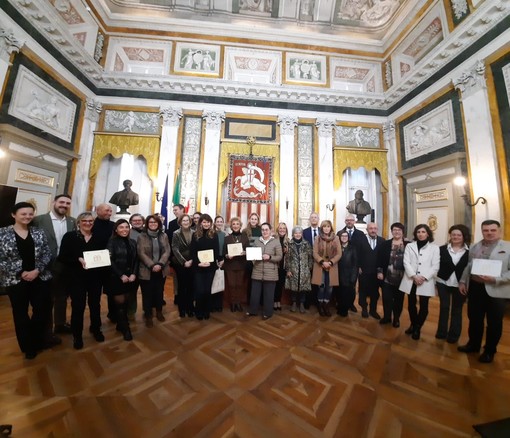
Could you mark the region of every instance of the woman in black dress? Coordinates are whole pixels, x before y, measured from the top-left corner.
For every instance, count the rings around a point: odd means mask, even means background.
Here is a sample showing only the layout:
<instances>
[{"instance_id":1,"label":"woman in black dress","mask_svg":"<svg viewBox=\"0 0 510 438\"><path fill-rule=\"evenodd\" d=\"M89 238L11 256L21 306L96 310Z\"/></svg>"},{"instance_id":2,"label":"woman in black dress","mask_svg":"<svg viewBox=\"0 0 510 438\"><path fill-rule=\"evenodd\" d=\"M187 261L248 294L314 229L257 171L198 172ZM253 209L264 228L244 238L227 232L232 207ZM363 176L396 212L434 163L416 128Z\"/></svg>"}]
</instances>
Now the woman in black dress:
<instances>
[{"instance_id":1,"label":"woman in black dress","mask_svg":"<svg viewBox=\"0 0 510 438\"><path fill-rule=\"evenodd\" d=\"M87 269L83 253L87 251L95 251L104 249L102 239L91 231L94 224L94 218L91 212L84 212L77 216L77 229L66 233L62 239L58 260L66 266L65 274L70 292L72 313L71 318L71 328L73 335L73 345L75 349L83 349L83 324L85 307L88 301L90 317L90 325L89 329L97 342L103 342L105 338L101 330L100 306L102 283L102 268Z\"/></svg>"},{"instance_id":2,"label":"woman in black dress","mask_svg":"<svg viewBox=\"0 0 510 438\"><path fill-rule=\"evenodd\" d=\"M120 219L115 222L112 236L109 241L107 247L110 253L111 261L110 284L108 294L113 296L117 313L117 330L123 334L123 339L130 342L133 338L130 330L129 321L127 317L127 303L128 297L138 285L136 281L138 270L137 243L130 238L130 227L129 222L125 219Z\"/></svg>"},{"instance_id":3,"label":"woman in black dress","mask_svg":"<svg viewBox=\"0 0 510 438\"><path fill-rule=\"evenodd\" d=\"M195 288L196 316L198 320L209 319L211 308L211 290L214 277L217 266L216 261L220 259L218 238L214 229L212 217L207 214L202 214L198 223L197 229L191 244L191 252L193 259L193 263L195 270ZM211 261L204 261L204 254L212 252Z\"/></svg>"},{"instance_id":4,"label":"woman in black dress","mask_svg":"<svg viewBox=\"0 0 510 438\"><path fill-rule=\"evenodd\" d=\"M344 230L339 232L338 236L340 241L341 253L341 257L338 263L339 286L335 288L336 296L337 314L343 317L348 316L349 309L354 305L355 295L355 287L358 275L358 266L356 246L349 241L349 234L347 230Z\"/></svg>"}]
</instances>

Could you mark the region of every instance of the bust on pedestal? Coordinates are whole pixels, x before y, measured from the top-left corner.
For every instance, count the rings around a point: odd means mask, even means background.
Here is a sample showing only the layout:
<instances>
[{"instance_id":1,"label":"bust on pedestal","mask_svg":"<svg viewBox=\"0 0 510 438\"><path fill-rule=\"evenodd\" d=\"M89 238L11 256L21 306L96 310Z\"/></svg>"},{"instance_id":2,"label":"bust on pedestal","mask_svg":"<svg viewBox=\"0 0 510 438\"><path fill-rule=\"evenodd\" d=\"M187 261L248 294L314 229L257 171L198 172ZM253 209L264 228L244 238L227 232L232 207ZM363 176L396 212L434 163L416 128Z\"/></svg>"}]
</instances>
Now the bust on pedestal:
<instances>
[{"instance_id":1,"label":"bust on pedestal","mask_svg":"<svg viewBox=\"0 0 510 438\"><path fill-rule=\"evenodd\" d=\"M120 191L113 194L109 202L118 206L120 210L116 213L119 214L130 215L130 211L127 211L128 207L132 205L138 205L139 201L139 197L137 193L136 193L131 190L132 182L131 180L125 180L123 183L124 189Z\"/></svg>"},{"instance_id":2,"label":"bust on pedestal","mask_svg":"<svg viewBox=\"0 0 510 438\"><path fill-rule=\"evenodd\" d=\"M357 223L365 223L364 218L367 215L371 214L372 210L370 204L364 200L364 194L362 190L357 190L355 193L355 199L351 200L346 207L347 211L352 214L356 215Z\"/></svg>"}]
</instances>

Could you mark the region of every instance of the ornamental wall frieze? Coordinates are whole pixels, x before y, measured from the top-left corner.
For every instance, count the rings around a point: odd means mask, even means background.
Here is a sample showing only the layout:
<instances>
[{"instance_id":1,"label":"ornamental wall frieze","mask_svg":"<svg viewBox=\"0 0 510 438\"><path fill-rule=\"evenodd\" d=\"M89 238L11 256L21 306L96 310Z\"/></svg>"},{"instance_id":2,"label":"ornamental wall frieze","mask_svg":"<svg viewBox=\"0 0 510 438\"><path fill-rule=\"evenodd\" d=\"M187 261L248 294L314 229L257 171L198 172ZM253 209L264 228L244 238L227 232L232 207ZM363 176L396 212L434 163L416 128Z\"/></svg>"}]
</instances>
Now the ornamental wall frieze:
<instances>
[{"instance_id":1,"label":"ornamental wall frieze","mask_svg":"<svg viewBox=\"0 0 510 438\"><path fill-rule=\"evenodd\" d=\"M294 103L367 108L382 110L388 109L429 78L503 19L510 14L510 2L483 2L465 21L469 26L459 26L454 33L437 45L435 50L423 57L409 74L393 84L385 93L372 93L368 96L355 93L324 88L316 89L286 85L271 84L257 85L242 83L226 82L222 79L186 78L176 75L151 76L118 72L106 72L64 26L65 24L54 8L49 8L45 0L7 0L15 5L37 30L46 38L69 60L99 89L135 90L168 93L180 93L185 95L208 94L225 98L240 98L258 100L283 100Z\"/></svg>"}]
</instances>

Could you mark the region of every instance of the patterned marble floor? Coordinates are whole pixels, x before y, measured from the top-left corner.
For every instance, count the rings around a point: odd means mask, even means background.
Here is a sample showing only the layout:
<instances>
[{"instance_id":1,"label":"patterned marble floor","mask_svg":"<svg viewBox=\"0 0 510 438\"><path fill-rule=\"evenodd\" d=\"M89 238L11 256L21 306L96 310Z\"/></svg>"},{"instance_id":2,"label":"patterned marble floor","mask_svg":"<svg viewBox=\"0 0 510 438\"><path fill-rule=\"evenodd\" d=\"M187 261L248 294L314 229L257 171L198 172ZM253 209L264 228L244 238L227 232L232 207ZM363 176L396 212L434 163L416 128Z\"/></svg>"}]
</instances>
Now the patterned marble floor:
<instances>
[{"instance_id":1,"label":"patterned marble floor","mask_svg":"<svg viewBox=\"0 0 510 438\"><path fill-rule=\"evenodd\" d=\"M406 311L400 329L379 325L375 319L362 319L359 313L343 317L322 318L314 311L308 314L290 313L288 307L267 321L228 311L213 314L210 320L179 319L169 290L165 310L166 322L158 323L151 329L145 328L140 313L133 325L134 342L124 342L111 323L103 323L106 342L98 344L87 333L83 351L73 351L71 336L64 336L62 345L42 353L29 362L19 352L15 338L8 300L4 295L0 300L0 424L13 424L13 437L370 437L478 437L471 425L510 416L510 316L506 315L503 339L493 364L480 364L476 356L457 353L456 346L434 339L438 308L436 300L431 300L431 311L420 341L414 341L403 333L407 323ZM467 340L465 323L462 341Z\"/></svg>"}]
</instances>

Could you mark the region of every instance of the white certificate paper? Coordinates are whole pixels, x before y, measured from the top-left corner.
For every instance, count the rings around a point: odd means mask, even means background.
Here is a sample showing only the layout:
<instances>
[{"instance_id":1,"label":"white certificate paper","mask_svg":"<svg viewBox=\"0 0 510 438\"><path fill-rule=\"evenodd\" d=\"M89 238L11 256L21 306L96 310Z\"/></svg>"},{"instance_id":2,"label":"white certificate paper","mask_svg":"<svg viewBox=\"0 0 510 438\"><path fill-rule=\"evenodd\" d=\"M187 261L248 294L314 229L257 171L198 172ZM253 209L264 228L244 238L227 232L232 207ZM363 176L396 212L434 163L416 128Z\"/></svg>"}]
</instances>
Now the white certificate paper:
<instances>
[{"instance_id":1,"label":"white certificate paper","mask_svg":"<svg viewBox=\"0 0 510 438\"><path fill-rule=\"evenodd\" d=\"M502 260L477 259L475 258L472 262L471 275L482 275L494 277L500 277L502 272Z\"/></svg>"},{"instance_id":2,"label":"white certificate paper","mask_svg":"<svg viewBox=\"0 0 510 438\"><path fill-rule=\"evenodd\" d=\"M260 247L247 247L246 250L246 259L249 261L253 261L262 260L262 248Z\"/></svg>"},{"instance_id":3,"label":"white certificate paper","mask_svg":"<svg viewBox=\"0 0 510 438\"><path fill-rule=\"evenodd\" d=\"M232 244L227 244L228 255L231 257L233 257L241 255L243 251L243 248L242 243L234 243Z\"/></svg>"},{"instance_id":4,"label":"white certificate paper","mask_svg":"<svg viewBox=\"0 0 510 438\"><path fill-rule=\"evenodd\" d=\"M214 250L210 249L206 250L204 250L198 251L197 255L200 262L201 263L213 263L214 261Z\"/></svg>"},{"instance_id":5,"label":"white certificate paper","mask_svg":"<svg viewBox=\"0 0 510 438\"><path fill-rule=\"evenodd\" d=\"M105 250L87 251L83 252L83 257L85 261L86 269L90 269L108 266L111 266L110 255L108 249L103 249Z\"/></svg>"}]
</instances>

